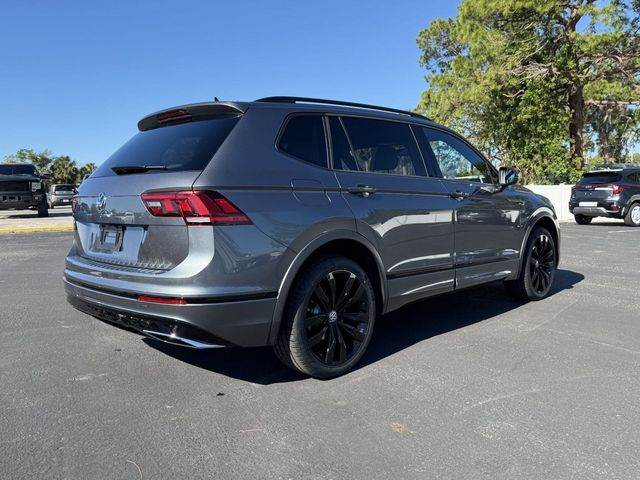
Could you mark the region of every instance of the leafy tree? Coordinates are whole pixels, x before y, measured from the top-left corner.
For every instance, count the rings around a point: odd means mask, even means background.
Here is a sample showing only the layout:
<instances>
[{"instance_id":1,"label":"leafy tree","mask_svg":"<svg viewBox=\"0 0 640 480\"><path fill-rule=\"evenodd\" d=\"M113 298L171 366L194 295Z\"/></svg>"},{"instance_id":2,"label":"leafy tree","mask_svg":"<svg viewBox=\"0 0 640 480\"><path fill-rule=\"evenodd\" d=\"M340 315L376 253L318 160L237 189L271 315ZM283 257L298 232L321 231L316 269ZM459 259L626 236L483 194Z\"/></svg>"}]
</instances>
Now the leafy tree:
<instances>
[{"instance_id":1,"label":"leafy tree","mask_svg":"<svg viewBox=\"0 0 640 480\"><path fill-rule=\"evenodd\" d=\"M572 181L584 165L585 148L592 139L601 155L621 155L635 138L638 122L635 106L640 105L640 0L612 0L607 4L590 0L463 0L456 19L436 19L418 35L418 44L422 51L421 64L426 67L429 87L423 94L418 108L439 121L461 130L492 155L500 156L521 169L526 181Z\"/></svg>"},{"instance_id":2,"label":"leafy tree","mask_svg":"<svg viewBox=\"0 0 640 480\"><path fill-rule=\"evenodd\" d=\"M89 175L94 172L97 168L97 167L94 163L90 162L82 166L78 169L78 176L77 176L75 181L76 185L78 185L84 180L85 176Z\"/></svg>"},{"instance_id":3,"label":"leafy tree","mask_svg":"<svg viewBox=\"0 0 640 480\"><path fill-rule=\"evenodd\" d=\"M5 156L5 160L8 162L25 163L33 163L40 172L47 172L48 168L52 162L53 158L50 151L46 149L40 152L36 152L32 149L20 149L14 154Z\"/></svg>"},{"instance_id":4,"label":"leafy tree","mask_svg":"<svg viewBox=\"0 0 640 480\"><path fill-rule=\"evenodd\" d=\"M76 164L76 162L66 155L55 157L50 168L50 173L51 177L50 182L54 184L59 183L75 183L79 175L79 170Z\"/></svg>"}]
</instances>

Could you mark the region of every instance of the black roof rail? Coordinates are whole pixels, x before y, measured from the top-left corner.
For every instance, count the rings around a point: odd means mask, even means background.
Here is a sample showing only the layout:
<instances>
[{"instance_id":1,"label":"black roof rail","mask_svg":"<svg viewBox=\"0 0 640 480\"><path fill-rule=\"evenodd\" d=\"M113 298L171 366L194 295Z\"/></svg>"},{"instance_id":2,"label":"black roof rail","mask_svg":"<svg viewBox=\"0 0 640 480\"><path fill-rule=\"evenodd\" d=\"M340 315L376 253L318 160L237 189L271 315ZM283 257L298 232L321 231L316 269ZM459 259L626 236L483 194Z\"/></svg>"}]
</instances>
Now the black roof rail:
<instances>
[{"instance_id":1,"label":"black roof rail","mask_svg":"<svg viewBox=\"0 0 640 480\"><path fill-rule=\"evenodd\" d=\"M282 103L311 103L344 106L383 111L402 114L430 121L432 120L427 117L417 113L405 110L360 103L350 102L335 100L304 97L282 96L273 96L259 99L255 102Z\"/></svg>"}]
</instances>

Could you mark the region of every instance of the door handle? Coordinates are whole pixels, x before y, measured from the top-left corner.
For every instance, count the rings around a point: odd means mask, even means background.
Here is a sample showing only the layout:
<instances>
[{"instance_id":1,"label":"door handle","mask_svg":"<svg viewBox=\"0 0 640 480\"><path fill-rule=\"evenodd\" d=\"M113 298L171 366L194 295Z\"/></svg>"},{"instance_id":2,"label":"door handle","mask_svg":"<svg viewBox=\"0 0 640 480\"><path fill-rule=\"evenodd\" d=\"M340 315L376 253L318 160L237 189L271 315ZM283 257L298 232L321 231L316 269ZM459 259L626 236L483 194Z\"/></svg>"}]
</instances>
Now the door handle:
<instances>
[{"instance_id":1,"label":"door handle","mask_svg":"<svg viewBox=\"0 0 640 480\"><path fill-rule=\"evenodd\" d=\"M465 199L469 197L471 195L470 194L463 192L459 190L455 190L455 191L450 193L450 197L460 201Z\"/></svg>"},{"instance_id":2,"label":"door handle","mask_svg":"<svg viewBox=\"0 0 640 480\"><path fill-rule=\"evenodd\" d=\"M347 190L350 194L359 195L360 195L365 198L367 198L372 194L376 193L376 188L367 186L368 185L362 185L360 184L354 187L348 187Z\"/></svg>"}]
</instances>

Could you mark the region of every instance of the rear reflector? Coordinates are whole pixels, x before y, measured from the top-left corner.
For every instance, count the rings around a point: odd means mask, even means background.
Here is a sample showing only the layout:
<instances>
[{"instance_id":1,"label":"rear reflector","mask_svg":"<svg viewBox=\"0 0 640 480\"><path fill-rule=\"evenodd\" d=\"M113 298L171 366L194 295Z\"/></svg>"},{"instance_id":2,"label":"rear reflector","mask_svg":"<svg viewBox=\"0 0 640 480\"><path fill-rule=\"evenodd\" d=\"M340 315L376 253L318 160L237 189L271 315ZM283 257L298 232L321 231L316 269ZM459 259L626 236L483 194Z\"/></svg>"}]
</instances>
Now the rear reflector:
<instances>
[{"instance_id":1,"label":"rear reflector","mask_svg":"<svg viewBox=\"0 0 640 480\"><path fill-rule=\"evenodd\" d=\"M233 204L217 192L205 191L181 191L179 192L146 192L141 195L147 209L153 216L162 217L182 217L188 225L244 225L252 223L248 217Z\"/></svg>"},{"instance_id":2,"label":"rear reflector","mask_svg":"<svg viewBox=\"0 0 640 480\"><path fill-rule=\"evenodd\" d=\"M162 297L158 297L146 296L142 295L138 297L139 302L140 301L154 303L164 304L179 305L186 305L187 303L186 299L172 298Z\"/></svg>"}]
</instances>

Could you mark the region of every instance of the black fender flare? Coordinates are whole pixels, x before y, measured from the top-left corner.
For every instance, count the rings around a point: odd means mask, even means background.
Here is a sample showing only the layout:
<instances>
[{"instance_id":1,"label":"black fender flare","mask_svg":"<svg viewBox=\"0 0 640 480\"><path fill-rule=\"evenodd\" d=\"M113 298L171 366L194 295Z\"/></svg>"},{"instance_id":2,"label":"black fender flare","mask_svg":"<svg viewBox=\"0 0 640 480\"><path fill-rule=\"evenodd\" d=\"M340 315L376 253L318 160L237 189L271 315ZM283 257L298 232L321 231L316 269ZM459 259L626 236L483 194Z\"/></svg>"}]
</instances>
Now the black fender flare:
<instances>
[{"instance_id":1,"label":"black fender flare","mask_svg":"<svg viewBox=\"0 0 640 480\"><path fill-rule=\"evenodd\" d=\"M556 246L556 265L558 265L560 260L560 249L561 237L559 223L556 214L550 207L543 206L536 209L530 217L528 221L522 241L520 251L520 258L518 264L518 270L517 274L519 275L521 271L524 259L523 253L532 231L542 218L549 218L553 223L557 239Z\"/></svg>"},{"instance_id":2,"label":"black fender flare","mask_svg":"<svg viewBox=\"0 0 640 480\"><path fill-rule=\"evenodd\" d=\"M381 311L383 312L386 305L388 296L385 272L381 257L375 248L365 237L354 231L350 230L339 229L327 231L315 238L299 251L288 268L281 282L276 300L276 304L273 312L270 332L269 335L269 343L274 344L277 338L288 296L294 281L299 272L306 261L323 246L333 241L340 240L350 240L358 243L368 250L375 260L380 282L382 299Z\"/></svg>"}]
</instances>

